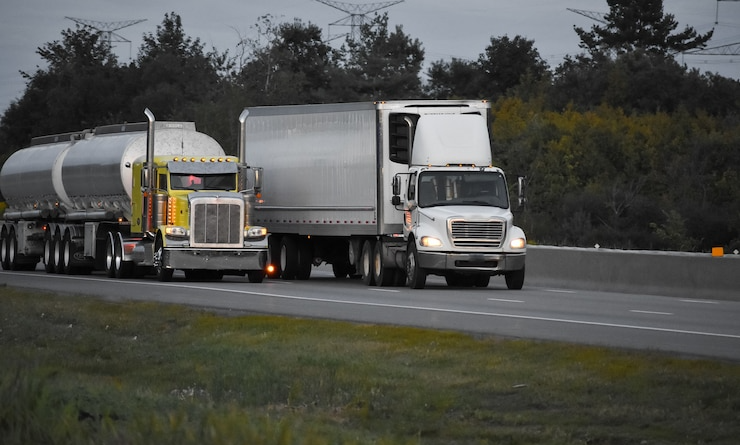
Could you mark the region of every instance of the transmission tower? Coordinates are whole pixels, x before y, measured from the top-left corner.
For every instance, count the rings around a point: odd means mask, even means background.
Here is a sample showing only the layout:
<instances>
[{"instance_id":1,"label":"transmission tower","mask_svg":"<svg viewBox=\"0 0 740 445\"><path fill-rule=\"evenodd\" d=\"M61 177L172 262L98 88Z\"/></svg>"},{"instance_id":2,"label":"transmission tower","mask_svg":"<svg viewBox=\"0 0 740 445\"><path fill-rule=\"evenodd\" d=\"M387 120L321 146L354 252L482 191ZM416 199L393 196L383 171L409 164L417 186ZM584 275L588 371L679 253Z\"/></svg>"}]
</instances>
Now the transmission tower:
<instances>
[{"instance_id":1,"label":"transmission tower","mask_svg":"<svg viewBox=\"0 0 740 445\"><path fill-rule=\"evenodd\" d=\"M128 43L130 52L131 53L131 41L127 39L115 32L121 29L146 21L146 19L141 19L122 21L110 22L106 22L70 17L64 17L83 26L88 27L98 32L104 41L111 47L113 42ZM129 56L131 59L131 54Z\"/></svg>"},{"instance_id":2,"label":"transmission tower","mask_svg":"<svg viewBox=\"0 0 740 445\"><path fill-rule=\"evenodd\" d=\"M584 16L601 23L605 24L607 23L605 19L605 13L583 10L568 8L566 8L567 10Z\"/></svg>"},{"instance_id":3,"label":"transmission tower","mask_svg":"<svg viewBox=\"0 0 740 445\"><path fill-rule=\"evenodd\" d=\"M354 40L360 39L360 26L368 22L367 15L369 14L402 2L405 0L393 0L382 2L378 2L362 4L358 4L329 0L315 0L319 2L348 14L347 16L337 21L330 23L329 26L350 26L350 32L338 35L329 35L329 40L345 36Z\"/></svg>"}]
</instances>

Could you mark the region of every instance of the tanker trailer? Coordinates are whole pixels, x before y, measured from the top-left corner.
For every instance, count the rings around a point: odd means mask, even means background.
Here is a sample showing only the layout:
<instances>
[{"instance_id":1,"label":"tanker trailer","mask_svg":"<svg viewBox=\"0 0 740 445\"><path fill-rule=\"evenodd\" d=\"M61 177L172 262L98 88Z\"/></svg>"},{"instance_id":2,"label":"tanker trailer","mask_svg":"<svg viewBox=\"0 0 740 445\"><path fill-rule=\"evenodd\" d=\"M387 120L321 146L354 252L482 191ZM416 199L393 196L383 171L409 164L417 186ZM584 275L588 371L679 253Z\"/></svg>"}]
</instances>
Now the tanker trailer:
<instances>
[{"instance_id":1,"label":"tanker trailer","mask_svg":"<svg viewBox=\"0 0 740 445\"><path fill-rule=\"evenodd\" d=\"M214 139L196 130L193 122L157 122L147 108L148 122L107 126L71 133L34 138L30 146L11 155L0 172L0 188L6 203L0 234L0 261L5 270L33 270L41 259L47 272L72 274L103 270L109 277L126 278L134 275L155 274L160 281L170 281L175 270L182 270L188 278L219 279L225 274L247 275L251 282L262 282L267 264L267 232L264 227L251 225L251 210L260 187L258 169L249 167L234 156L228 156Z\"/></svg>"}]
</instances>

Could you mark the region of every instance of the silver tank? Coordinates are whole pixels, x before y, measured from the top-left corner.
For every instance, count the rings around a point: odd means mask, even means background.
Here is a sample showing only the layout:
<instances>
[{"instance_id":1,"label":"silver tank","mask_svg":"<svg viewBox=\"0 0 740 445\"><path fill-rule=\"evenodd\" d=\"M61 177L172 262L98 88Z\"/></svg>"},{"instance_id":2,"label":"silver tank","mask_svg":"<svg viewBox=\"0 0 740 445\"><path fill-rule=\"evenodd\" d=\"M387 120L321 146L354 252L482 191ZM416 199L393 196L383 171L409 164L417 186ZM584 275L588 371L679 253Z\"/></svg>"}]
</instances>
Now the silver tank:
<instances>
[{"instance_id":1,"label":"silver tank","mask_svg":"<svg viewBox=\"0 0 740 445\"><path fill-rule=\"evenodd\" d=\"M76 136L65 135L69 140L34 145L18 151L9 157L0 172L0 188L7 204L6 219L45 217L54 216L78 219L101 218L105 215L121 215L129 220L131 216L132 180L132 165L136 159L145 159L147 130L122 132L125 126L98 127L94 132L83 132ZM155 155L224 156L224 150L211 136L196 132L194 123L155 122Z\"/></svg>"}]
</instances>

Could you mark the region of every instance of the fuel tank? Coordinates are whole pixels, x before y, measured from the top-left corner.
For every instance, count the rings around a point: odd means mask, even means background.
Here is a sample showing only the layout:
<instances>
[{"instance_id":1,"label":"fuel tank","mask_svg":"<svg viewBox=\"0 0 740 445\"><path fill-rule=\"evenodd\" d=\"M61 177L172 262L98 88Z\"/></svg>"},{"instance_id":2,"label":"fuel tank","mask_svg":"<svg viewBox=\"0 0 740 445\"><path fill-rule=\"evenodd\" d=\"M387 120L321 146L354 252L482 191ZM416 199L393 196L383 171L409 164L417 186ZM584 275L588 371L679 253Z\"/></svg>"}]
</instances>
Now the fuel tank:
<instances>
[{"instance_id":1,"label":"fuel tank","mask_svg":"<svg viewBox=\"0 0 740 445\"><path fill-rule=\"evenodd\" d=\"M97 128L92 131L36 138L30 147L19 150L9 157L0 172L0 188L7 204L5 219L28 219L57 217L63 219L104 219L122 216L129 220L131 216L132 180L132 163L145 158L147 146L147 124L125 124ZM193 122L155 122L154 155L224 156L223 148L210 136L196 131Z\"/></svg>"}]
</instances>

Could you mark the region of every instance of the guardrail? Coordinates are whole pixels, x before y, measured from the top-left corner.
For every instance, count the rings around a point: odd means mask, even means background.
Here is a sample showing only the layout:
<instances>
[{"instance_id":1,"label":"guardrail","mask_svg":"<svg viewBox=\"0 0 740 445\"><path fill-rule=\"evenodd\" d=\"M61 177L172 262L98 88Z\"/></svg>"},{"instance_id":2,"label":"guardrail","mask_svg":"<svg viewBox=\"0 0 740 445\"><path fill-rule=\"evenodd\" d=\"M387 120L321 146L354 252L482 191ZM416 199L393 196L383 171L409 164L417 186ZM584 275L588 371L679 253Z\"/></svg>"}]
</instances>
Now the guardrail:
<instances>
[{"instance_id":1,"label":"guardrail","mask_svg":"<svg viewBox=\"0 0 740 445\"><path fill-rule=\"evenodd\" d=\"M735 300L740 302L740 255L713 256L709 254L694 253L622 250L595 248L578 248L543 246L528 246L527 251L525 286L556 287L670 296L685 298Z\"/></svg>"}]
</instances>

